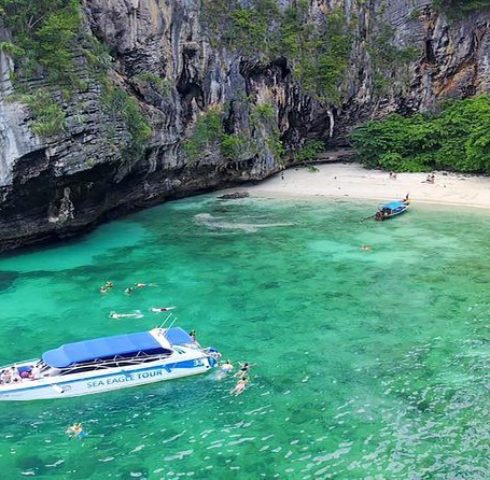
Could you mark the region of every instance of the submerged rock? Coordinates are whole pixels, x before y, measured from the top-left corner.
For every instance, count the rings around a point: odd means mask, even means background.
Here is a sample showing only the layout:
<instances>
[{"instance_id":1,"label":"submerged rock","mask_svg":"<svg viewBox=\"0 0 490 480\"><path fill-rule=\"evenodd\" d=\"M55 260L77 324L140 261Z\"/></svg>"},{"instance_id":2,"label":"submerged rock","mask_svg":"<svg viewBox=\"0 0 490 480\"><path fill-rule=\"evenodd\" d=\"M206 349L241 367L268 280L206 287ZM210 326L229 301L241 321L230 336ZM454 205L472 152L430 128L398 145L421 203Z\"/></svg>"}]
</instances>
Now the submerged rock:
<instances>
[{"instance_id":1,"label":"submerged rock","mask_svg":"<svg viewBox=\"0 0 490 480\"><path fill-rule=\"evenodd\" d=\"M247 192L232 192L234 193L226 194L216 197L219 199L229 200L238 199L248 198L251 195Z\"/></svg>"}]
</instances>

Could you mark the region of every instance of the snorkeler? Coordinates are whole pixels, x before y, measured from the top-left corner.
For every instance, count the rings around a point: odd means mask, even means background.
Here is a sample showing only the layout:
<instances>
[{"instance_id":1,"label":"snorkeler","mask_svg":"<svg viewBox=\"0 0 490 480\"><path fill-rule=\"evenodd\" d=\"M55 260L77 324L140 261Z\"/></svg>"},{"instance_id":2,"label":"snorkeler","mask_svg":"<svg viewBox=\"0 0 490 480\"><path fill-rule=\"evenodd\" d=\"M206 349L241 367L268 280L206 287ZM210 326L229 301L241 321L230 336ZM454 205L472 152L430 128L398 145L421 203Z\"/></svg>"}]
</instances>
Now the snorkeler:
<instances>
[{"instance_id":1,"label":"snorkeler","mask_svg":"<svg viewBox=\"0 0 490 480\"><path fill-rule=\"evenodd\" d=\"M111 281L106 281L104 285L100 287L100 293L105 294L110 291L113 287L113 282Z\"/></svg>"},{"instance_id":2,"label":"snorkeler","mask_svg":"<svg viewBox=\"0 0 490 480\"><path fill-rule=\"evenodd\" d=\"M159 313L166 312L173 310L177 307L174 306L170 306L172 307L154 307L150 308L150 311L155 313Z\"/></svg>"},{"instance_id":3,"label":"snorkeler","mask_svg":"<svg viewBox=\"0 0 490 480\"><path fill-rule=\"evenodd\" d=\"M231 395L237 396L241 394L247 387L250 381L246 378L242 378L240 379L239 379L236 385L230 392Z\"/></svg>"},{"instance_id":4,"label":"snorkeler","mask_svg":"<svg viewBox=\"0 0 490 480\"><path fill-rule=\"evenodd\" d=\"M141 312L140 310L136 310L132 313L119 313L112 311L110 312L109 317L113 319L130 318L141 318L144 316Z\"/></svg>"},{"instance_id":5,"label":"snorkeler","mask_svg":"<svg viewBox=\"0 0 490 480\"><path fill-rule=\"evenodd\" d=\"M243 364L239 362L240 368L235 374L235 378L239 378L240 380L245 379L248 377L252 365L247 362Z\"/></svg>"},{"instance_id":6,"label":"snorkeler","mask_svg":"<svg viewBox=\"0 0 490 480\"><path fill-rule=\"evenodd\" d=\"M66 433L69 437L70 439L77 438L81 440L85 437L87 436L87 432L84 431L83 426L81 423L76 423L72 425L66 430Z\"/></svg>"}]
</instances>

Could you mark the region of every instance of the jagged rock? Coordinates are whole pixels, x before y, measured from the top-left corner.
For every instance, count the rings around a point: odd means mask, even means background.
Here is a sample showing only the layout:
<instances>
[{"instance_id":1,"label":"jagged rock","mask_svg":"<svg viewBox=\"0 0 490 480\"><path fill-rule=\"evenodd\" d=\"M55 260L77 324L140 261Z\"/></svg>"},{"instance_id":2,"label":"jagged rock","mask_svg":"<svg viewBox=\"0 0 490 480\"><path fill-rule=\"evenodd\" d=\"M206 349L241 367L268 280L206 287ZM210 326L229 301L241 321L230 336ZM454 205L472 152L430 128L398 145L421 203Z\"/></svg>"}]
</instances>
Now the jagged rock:
<instances>
[{"instance_id":1,"label":"jagged rock","mask_svg":"<svg viewBox=\"0 0 490 480\"><path fill-rule=\"evenodd\" d=\"M349 70L345 78L346 92L340 106L323 105L305 93L294 79L288 59L280 58L265 64L262 59L245 57L224 47L213 47L200 20L200 0L82 0L86 31L108 45L114 58L109 74L111 79L136 98L152 126L153 135L141 156L126 158L121 154L128 141L128 132L124 123L108 115L101 104L101 86L87 75L83 57L75 58L80 77L87 79L88 89L63 102L67 128L56 136L41 138L32 133L32 119L27 108L10 98L12 60L0 50L0 250L45 240L69 236L89 228L104 219L165 200L267 177L282 168L267 142L271 129L276 127L286 148L299 147L308 139L324 139L332 147L346 147L346 134L356 123L393 112L407 113L432 109L438 99L470 96L490 90L490 64L489 9L484 9L452 20L435 12L430 0L372 0L368 2L354 2L350 0L318 0L311 2L309 15L320 24L333 6L341 7L349 18L356 18L359 41L354 45ZM252 138L259 148L245 146L233 162L223 158L218 145L211 145L196 162L187 160L183 150L183 141L192 132L200 111L217 105L225 110L224 128L227 133L239 133ZM419 58L406 66L393 69L389 76L390 90L381 96L374 92L374 73L367 43L372 23L382 21L393 29L393 42L397 47L416 46L420 52ZM270 125L252 126L250 101L274 104L275 116ZM167 91L163 92L138 80L138 74L149 72L167 81ZM32 78L31 88L44 86L46 79ZM9 39L9 33L0 27L0 40ZM292 0L277 0L282 9L291 4Z\"/></svg>"},{"instance_id":2,"label":"jagged rock","mask_svg":"<svg viewBox=\"0 0 490 480\"><path fill-rule=\"evenodd\" d=\"M234 192L232 193L226 194L216 197L219 199L227 200L240 199L247 198L250 196L248 192Z\"/></svg>"}]
</instances>

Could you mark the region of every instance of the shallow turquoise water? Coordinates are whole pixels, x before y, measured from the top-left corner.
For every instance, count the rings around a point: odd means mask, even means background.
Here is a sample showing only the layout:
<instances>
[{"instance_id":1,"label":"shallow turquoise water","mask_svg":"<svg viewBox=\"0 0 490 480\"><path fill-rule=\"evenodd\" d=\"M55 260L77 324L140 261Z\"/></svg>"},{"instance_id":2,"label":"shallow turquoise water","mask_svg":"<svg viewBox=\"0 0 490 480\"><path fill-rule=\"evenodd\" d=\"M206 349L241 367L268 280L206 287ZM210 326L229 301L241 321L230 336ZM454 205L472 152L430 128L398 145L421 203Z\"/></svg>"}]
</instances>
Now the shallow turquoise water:
<instances>
[{"instance_id":1,"label":"shallow turquoise water","mask_svg":"<svg viewBox=\"0 0 490 480\"><path fill-rule=\"evenodd\" d=\"M148 311L151 306L177 305L180 326L197 329L201 343L217 346L229 359L255 362L252 386L239 398L229 396L232 378L218 381L206 376L92 396L44 402L0 404L0 478L145 479L270 479L488 479L490 475L489 385L490 347L489 340L490 218L486 213L422 208L416 206L406 215L390 222L360 222L375 206L350 203L255 200L222 203L210 197L197 197L154 208L102 227L90 235L65 245L0 259L1 363L32 357L63 342L152 328L163 318ZM74 421L82 421L90 435L82 442L67 439L64 430ZM109 311L128 312L138 309L146 313L143 319L110 320ZM129 297L123 294L124 287L137 282L155 282L157 287L139 290ZM117 285L111 294L101 297L97 288L108 279ZM361 251L360 245L372 245L372 251Z\"/></svg>"}]
</instances>

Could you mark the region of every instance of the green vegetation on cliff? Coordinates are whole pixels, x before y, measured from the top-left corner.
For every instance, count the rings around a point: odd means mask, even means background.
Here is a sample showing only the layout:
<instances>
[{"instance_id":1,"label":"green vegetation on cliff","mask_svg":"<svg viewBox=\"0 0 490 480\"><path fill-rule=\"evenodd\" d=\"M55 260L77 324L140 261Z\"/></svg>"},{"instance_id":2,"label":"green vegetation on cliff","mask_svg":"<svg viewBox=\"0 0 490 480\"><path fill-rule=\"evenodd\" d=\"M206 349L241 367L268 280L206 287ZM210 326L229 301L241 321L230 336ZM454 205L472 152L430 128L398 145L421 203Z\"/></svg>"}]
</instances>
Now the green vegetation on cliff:
<instances>
[{"instance_id":1,"label":"green vegetation on cliff","mask_svg":"<svg viewBox=\"0 0 490 480\"><path fill-rule=\"evenodd\" d=\"M52 89L45 87L34 92L28 90L25 79L44 73L50 82L56 84L57 88L71 91L75 87L80 87L83 82L76 76L72 53L80 28L80 7L77 0L0 0L0 16L5 26L10 29L14 37L14 42L3 42L0 47L15 59L16 66L15 73L12 78L16 85L19 99L28 105L32 112L34 119L32 127L35 133L42 136L49 136L61 132L64 127L64 112L54 97Z\"/></svg>"},{"instance_id":2,"label":"green vegetation on cliff","mask_svg":"<svg viewBox=\"0 0 490 480\"><path fill-rule=\"evenodd\" d=\"M123 149L123 157L130 158L139 158L143 153L147 142L151 136L152 132L151 126L142 114L137 101L126 93L123 89L106 80L102 80L103 92L102 98L104 110L115 120L122 119L127 129L130 136L130 141Z\"/></svg>"},{"instance_id":3,"label":"green vegetation on cliff","mask_svg":"<svg viewBox=\"0 0 490 480\"><path fill-rule=\"evenodd\" d=\"M82 31L80 2L76 0L0 0L0 16L5 25L12 32L13 42L0 42L0 48L13 57L15 62L15 70L12 76L17 98L29 107L33 116L32 131L41 136L51 136L62 132L65 127L65 114L61 100L69 100L74 94L86 91L88 87L86 77L101 84L101 97L103 108L115 121L122 120L126 126L130 139L123 147L123 155L137 158L143 153L145 145L151 135L150 125L143 115L136 100L107 78L107 72L110 66L111 59L107 49L94 38L88 36ZM33 78L45 78L42 88L30 86L28 81ZM77 66L75 60L77 55L86 60L86 68L81 65ZM155 78L147 76L141 80L155 82ZM156 82L155 87L163 91L163 84Z\"/></svg>"},{"instance_id":4,"label":"green vegetation on cliff","mask_svg":"<svg viewBox=\"0 0 490 480\"><path fill-rule=\"evenodd\" d=\"M316 24L308 15L309 1L299 0L283 11L279 9L277 0L252 0L247 6L243 6L236 0L202 0L204 22L208 27L212 42L217 46L223 44L246 55L254 55L266 61L282 57L286 58L291 65L295 77L309 94L321 101L333 104L340 103L342 95L342 85L347 68L352 42L350 26L341 10L337 9L327 14L325 24Z\"/></svg>"},{"instance_id":5,"label":"green vegetation on cliff","mask_svg":"<svg viewBox=\"0 0 490 480\"><path fill-rule=\"evenodd\" d=\"M256 131L260 130L262 134L250 135L244 132L228 133L224 130L223 121L224 117L222 109L215 105L199 115L191 135L183 143L184 150L188 159L192 162L196 161L200 158L210 155L219 150L221 155L227 160L234 161L252 157L258 153L259 149L266 147L275 157L279 163L284 154L284 150L276 120L276 110L273 104L267 103L250 105L251 130Z\"/></svg>"},{"instance_id":6,"label":"green vegetation on cliff","mask_svg":"<svg viewBox=\"0 0 490 480\"><path fill-rule=\"evenodd\" d=\"M357 128L351 135L351 140L362 160L367 166L399 171L421 171L435 169L445 169L466 172L490 173L490 99L487 95L450 103L440 114L430 115L417 114L409 117L394 115L380 121L371 121Z\"/></svg>"},{"instance_id":7,"label":"green vegetation on cliff","mask_svg":"<svg viewBox=\"0 0 490 480\"><path fill-rule=\"evenodd\" d=\"M474 11L490 6L490 0L434 0L434 6L439 10L448 11L452 14L457 14Z\"/></svg>"},{"instance_id":8,"label":"green vegetation on cliff","mask_svg":"<svg viewBox=\"0 0 490 480\"><path fill-rule=\"evenodd\" d=\"M16 62L22 66L24 73L31 75L41 67L51 80L59 84L69 84L76 83L78 79L74 73L75 68L72 56L75 41L80 32L80 6L78 0L0 0L0 16L6 27L10 29L14 36L14 47L10 51L15 54Z\"/></svg>"},{"instance_id":9,"label":"green vegetation on cliff","mask_svg":"<svg viewBox=\"0 0 490 480\"><path fill-rule=\"evenodd\" d=\"M342 84L347 70L352 41L350 30L344 15L341 10L334 10L327 15L324 29L308 21L308 2L301 0L285 10L281 22L279 33L278 53L283 55L293 64L293 73L308 93L321 101L333 104L340 104L342 97Z\"/></svg>"}]
</instances>

